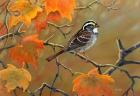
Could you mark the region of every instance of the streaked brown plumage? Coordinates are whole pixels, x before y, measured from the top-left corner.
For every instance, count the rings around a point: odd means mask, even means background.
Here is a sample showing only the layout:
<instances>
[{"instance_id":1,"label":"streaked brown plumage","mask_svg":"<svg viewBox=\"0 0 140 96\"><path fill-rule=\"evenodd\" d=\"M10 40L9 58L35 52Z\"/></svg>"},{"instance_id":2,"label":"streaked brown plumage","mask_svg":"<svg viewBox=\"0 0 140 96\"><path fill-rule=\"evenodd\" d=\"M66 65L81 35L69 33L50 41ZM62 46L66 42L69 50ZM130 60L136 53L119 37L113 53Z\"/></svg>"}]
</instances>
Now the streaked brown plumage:
<instances>
[{"instance_id":1,"label":"streaked brown plumage","mask_svg":"<svg viewBox=\"0 0 140 96\"><path fill-rule=\"evenodd\" d=\"M69 41L67 45L68 46L66 46L59 52L51 56L46 59L48 61L50 61L57 57L59 55L65 52L70 51L83 52L88 49L92 46L93 46L97 38L98 32L97 27L99 27L97 23L93 21L90 21L86 22L80 30L73 36L72 37Z\"/></svg>"}]
</instances>

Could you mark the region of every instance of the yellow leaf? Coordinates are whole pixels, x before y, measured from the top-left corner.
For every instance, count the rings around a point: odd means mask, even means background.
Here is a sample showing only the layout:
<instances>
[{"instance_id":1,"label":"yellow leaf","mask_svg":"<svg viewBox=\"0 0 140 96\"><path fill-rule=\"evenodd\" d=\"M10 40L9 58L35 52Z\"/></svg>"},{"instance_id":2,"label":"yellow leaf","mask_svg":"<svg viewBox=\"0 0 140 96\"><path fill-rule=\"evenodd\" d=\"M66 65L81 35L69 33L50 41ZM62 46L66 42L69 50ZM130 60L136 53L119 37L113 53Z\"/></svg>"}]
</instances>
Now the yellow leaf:
<instances>
[{"instance_id":1,"label":"yellow leaf","mask_svg":"<svg viewBox=\"0 0 140 96\"><path fill-rule=\"evenodd\" d=\"M23 88L23 92L24 91L28 88L29 84L29 83L31 80L31 75L26 69L20 68L19 69L14 66L15 65L10 64L6 65L9 66L7 68L0 71L0 79L4 81L6 81L5 87L7 88L8 92L13 90L17 87Z\"/></svg>"},{"instance_id":2,"label":"yellow leaf","mask_svg":"<svg viewBox=\"0 0 140 96\"><path fill-rule=\"evenodd\" d=\"M111 77L111 76L99 74L97 71L97 69L94 69L90 71L86 74L81 74L80 76L76 77L77 78L73 80L74 85L73 87L73 91L77 92L78 96L113 96L113 90L111 86L114 82L114 81Z\"/></svg>"},{"instance_id":3,"label":"yellow leaf","mask_svg":"<svg viewBox=\"0 0 140 96\"><path fill-rule=\"evenodd\" d=\"M18 24L19 22L23 22L26 26L29 26L31 22L31 20L35 18L37 15L37 13L42 11L42 8L37 4L35 4L28 1L30 0L13 0L12 2L11 0L8 6L8 11L11 13L9 17L7 22L8 26L8 29L10 29L14 26Z\"/></svg>"}]
</instances>

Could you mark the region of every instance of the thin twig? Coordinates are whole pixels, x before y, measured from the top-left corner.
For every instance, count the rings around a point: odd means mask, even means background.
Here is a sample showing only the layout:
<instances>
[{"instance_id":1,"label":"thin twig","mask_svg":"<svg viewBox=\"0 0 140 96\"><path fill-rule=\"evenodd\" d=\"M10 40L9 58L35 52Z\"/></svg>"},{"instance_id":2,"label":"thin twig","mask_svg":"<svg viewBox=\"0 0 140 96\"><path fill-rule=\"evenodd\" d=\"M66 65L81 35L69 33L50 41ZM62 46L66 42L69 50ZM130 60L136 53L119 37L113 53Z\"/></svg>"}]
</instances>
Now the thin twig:
<instances>
[{"instance_id":1,"label":"thin twig","mask_svg":"<svg viewBox=\"0 0 140 96\"><path fill-rule=\"evenodd\" d=\"M66 39L66 35L67 35L72 31L66 32L62 32L64 31L60 28L71 27L74 25L67 25L69 24L63 25L57 25L53 23L49 22L47 22L47 24L52 26L59 30L59 31Z\"/></svg>"},{"instance_id":2,"label":"thin twig","mask_svg":"<svg viewBox=\"0 0 140 96\"><path fill-rule=\"evenodd\" d=\"M1 52L4 50L8 50L10 48L14 47L16 45L10 45L6 46L0 49L0 53Z\"/></svg>"},{"instance_id":3,"label":"thin twig","mask_svg":"<svg viewBox=\"0 0 140 96\"><path fill-rule=\"evenodd\" d=\"M44 88L47 88L53 91L54 92L56 92L62 94L64 96L70 96L62 90L59 89L54 87L50 87L52 86L46 83L43 83L41 87L35 90L34 94L37 93L41 94ZM40 94L39 96L41 96Z\"/></svg>"},{"instance_id":4,"label":"thin twig","mask_svg":"<svg viewBox=\"0 0 140 96\"><path fill-rule=\"evenodd\" d=\"M55 75L55 79L54 77L52 84L51 85L51 87L54 87L54 85L60 74L60 66L58 62L59 62L57 57L56 60L57 71ZM50 94L50 96L51 96L53 91L51 89Z\"/></svg>"},{"instance_id":5,"label":"thin twig","mask_svg":"<svg viewBox=\"0 0 140 96\"><path fill-rule=\"evenodd\" d=\"M115 5L116 1L117 0L112 0L111 4L110 4L107 6L103 4L102 4L100 0L94 0L92 1L85 6L80 6L75 8L75 10L81 10L85 9L90 8L95 4L99 4L100 5L109 11L112 10L118 10L120 8L114 8L113 6Z\"/></svg>"},{"instance_id":6,"label":"thin twig","mask_svg":"<svg viewBox=\"0 0 140 96\"><path fill-rule=\"evenodd\" d=\"M0 66L1 64L3 68L7 68L7 66L4 62L0 61Z\"/></svg>"},{"instance_id":7,"label":"thin twig","mask_svg":"<svg viewBox=\"0 0 140 96\"><path fill-rule=\"evenodd\" d=\"M92 5L97 3L98 1L99 0L94 0L85 6L76 7L75 10L80 10L90 8Z\"/></svg>"},{"instance_id":8,"label":"thin twig","mask_svg":"<svg viewBox=\"0 0 140 96\"><path fill-rule=\"evenodd\" d=\"M59 62L61 61L57 62L59 65L70 72L72 76L74 76L75 72L71 71L73 70L61 63Z\"/></svg>"}]
</instances>

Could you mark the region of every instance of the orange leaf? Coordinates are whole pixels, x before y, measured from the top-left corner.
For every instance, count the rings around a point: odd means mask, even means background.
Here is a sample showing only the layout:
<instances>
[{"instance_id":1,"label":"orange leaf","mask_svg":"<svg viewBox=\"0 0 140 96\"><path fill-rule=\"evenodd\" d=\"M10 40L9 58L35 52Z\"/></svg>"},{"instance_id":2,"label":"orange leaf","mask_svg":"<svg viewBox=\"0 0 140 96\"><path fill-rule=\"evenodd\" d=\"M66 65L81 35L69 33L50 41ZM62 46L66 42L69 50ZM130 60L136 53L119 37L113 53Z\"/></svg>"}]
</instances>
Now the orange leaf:
<instances>
[{"instance_id":1,"label":"orange leaf","mask_svg":"<svg viewBox=\"0 0 140 96\"><path fill-rule=\"evenodd\" d=\"M34 22L35 30L36 28L37 32L40 32L47 27L47 22L55 22L53 23L60 21L62 19L59 13L57 12L52 12L49 14L48 15L44 12L40 13L37 17L36 19L35 17L35 24ZM44 20L44 18L45 18L45 19Z\"/></svg>"},{"instance_id":2,"label":"orange leaf","mask_svg":"<svg viewBox=\"0 0 140 96\"><path fill-rule=\"evenodd\" d=\"M37 49L41 49L44 48L43 40L39 40L38 38L38 34L36 34L28 36L24 38L23 37L22 44L30 43L34 44L34 45Z\"/></svg>"},{"instance_id":3,"label":"orange leaf","mask_svg":"<svg viewBox=\"0 0 140 96\"><path fill-rule=\"evenodd\" d=\"M106 75L99 74L96 69L91 70L88 74L83 74L77 77L73 80L74 85L73 87L73 91L77 92L78 96L113 96L113 90L111 85L115 82L114 81L110 76Z\"/></svg>"},{"instance_id":4,"label":"orange leaf","mask_svg":"<svg viewBox=\"0 0 140 96\"><path fill-rule=\"evenodd\" d=\"M41 32L43 28L44 29L45 29L47 25L48 20L50 22L56 22L62 19L63 18L65 18L71 21L72 20L72 16L74 11L75 5L75 0L50 0L52 1L48 0L42 0L43 3L45 3L45 10L44 10L38 14L37 18L35 18L35 25L34 23L36 30L37 28L37 32Z\"/></svg>"},{"instance_id":5,"label":"orange leaf","mask_svg":"<svg viewBox=\"0 0 140 96\"><path fill-rule=\"evenodd\" d=\"M12 91L13 90L17 87L23 88L23 92L24 91L28 88L29 84L29 83L31 80L31 74L25 69L21 68L19 69L14 66L15 65L10 64L9 63L7 68L0 71L0 79L4 81L6 81L5 87L6 87L8 91Z\"/></svg>"},{"instance_id":6,"label":"orange leaf","mask_svg":"<svg viewBox=\"0 0 140 96\"><path fill-rule=\"evenodd\" d=\"M52 12L57 12L58 11L62 17L66 18L71 21L72 19L72 15L74 11L74 10L76 3L75 5L75 0L53 0L49 1L51 0L46 0L46 8L47 14L50 14Z\"/></svg>"},{"instance_id":7,"label":"orange leaf","mask_svg":"<svg viewBox=\"0 0 140 96\"><path fill-rule=\"evenodd\" d=\"M34 34L36 35L31 35L24 38L23 39L21 43L22 44L19 44L9 50L9 55L13 61L16 61L19 65L23 66L25 63L32 64L34 68L35 67L36 68L38 62L37 61L40 51L40 50L44 48L43 41L44 40L39 40L38 37L38 35Z\"/></svg>"}]
</instances>

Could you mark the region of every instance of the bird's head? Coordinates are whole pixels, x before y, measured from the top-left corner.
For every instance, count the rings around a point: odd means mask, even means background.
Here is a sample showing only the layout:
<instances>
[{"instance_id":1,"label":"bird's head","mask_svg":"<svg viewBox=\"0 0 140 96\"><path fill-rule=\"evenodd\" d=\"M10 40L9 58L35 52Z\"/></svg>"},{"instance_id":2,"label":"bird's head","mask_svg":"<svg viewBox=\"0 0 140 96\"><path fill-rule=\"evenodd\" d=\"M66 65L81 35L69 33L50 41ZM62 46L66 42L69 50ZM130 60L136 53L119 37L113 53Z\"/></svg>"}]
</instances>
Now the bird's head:
<instances>
[{"instance_id":1,"label":"bird's head","mask_svg":"<svg viewBox=\"0 0 140 96\"><path fill-rule=\"evenodd\" d=\"M90 20L92 21L89 21L85 22L82 28L84 29L82 30L85 30L89 32L93 32L94 34L98 34L98 29L99 25L94 21Z\"/></svg>"}]
</instances>

